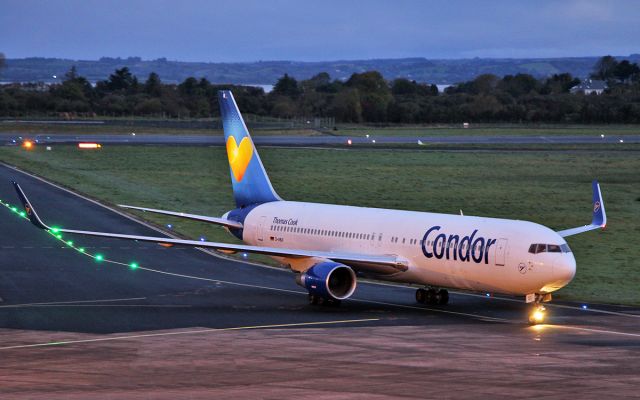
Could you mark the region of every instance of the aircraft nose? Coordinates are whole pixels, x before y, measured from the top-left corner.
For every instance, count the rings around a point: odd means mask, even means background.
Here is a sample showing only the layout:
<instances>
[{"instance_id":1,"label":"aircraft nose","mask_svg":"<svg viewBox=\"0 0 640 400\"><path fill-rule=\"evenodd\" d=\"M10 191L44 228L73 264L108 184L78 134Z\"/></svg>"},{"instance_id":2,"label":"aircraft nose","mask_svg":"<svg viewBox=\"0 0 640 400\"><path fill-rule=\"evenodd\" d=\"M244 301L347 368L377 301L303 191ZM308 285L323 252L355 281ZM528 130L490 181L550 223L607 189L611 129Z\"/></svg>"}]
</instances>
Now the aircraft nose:
<instances>
[{"instance_id":1,"label":"aircraft nose","mask_svg":"<svg viewBox=\"0 0 640 400\"><path fill-rule=\"evenodd\" d=\"M555 261L553 266L553 270L554 278L559 281L563 281L565 286L567 284L574 278L576 270L576 264L575 259L572 253L565 253Z\"/></svg>"}]
</instances>

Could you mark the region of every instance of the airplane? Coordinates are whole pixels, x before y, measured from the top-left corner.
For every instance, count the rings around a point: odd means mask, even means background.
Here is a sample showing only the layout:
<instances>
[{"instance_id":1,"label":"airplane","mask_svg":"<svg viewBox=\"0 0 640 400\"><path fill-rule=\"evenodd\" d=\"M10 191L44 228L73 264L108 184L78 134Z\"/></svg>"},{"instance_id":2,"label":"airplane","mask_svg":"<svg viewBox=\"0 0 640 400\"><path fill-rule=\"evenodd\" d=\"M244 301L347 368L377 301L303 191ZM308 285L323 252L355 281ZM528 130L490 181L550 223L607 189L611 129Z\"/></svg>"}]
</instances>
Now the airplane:
<instances>
[{"instance_id":1,"label":"airplane","mask_svg":"<svg viewBox=\"0 0 640 400\"><path fill-rule=\"evenodd\" d=\"M18 183L13 184L31 222L39 228L55 232L213 249L226 253L246 252L268 255L294 272L296 282L308 291L310 304L334 306L353 295L358 279L365 278L422 286L415 293L416 301L422 304L445 305L449 300L449 289L519 296L532 305L529 324L543 323L545 316L545 303L551 300L551 294L570 283L576 272L576 261L564 237L606 227L606 215L599 184L593 180L593 210L591 224L556 232L540 224L526 221L448 214L359 207L282 200L273 188L231 91L224 90L218 94L233 192L236 208L219 217L215 217L124 205L120 207L184 218L220 225L244 243L236 244L56 228L45 225Z\"/></svg>"}]
</instances>

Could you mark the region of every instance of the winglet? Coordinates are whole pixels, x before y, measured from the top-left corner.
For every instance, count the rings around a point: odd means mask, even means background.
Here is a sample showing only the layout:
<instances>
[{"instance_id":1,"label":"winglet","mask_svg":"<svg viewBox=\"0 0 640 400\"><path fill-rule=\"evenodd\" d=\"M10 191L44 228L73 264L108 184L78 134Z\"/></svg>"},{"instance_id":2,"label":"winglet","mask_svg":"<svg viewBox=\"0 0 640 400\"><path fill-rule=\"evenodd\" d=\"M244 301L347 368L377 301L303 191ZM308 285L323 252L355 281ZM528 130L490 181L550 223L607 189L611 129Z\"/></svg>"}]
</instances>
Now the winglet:
<instances>
[{"instance_id":1,"label":"winglet","mask_svg":"<svg viewBox=\"0 0 640 400\"><path fill-rule=\"evenodd\" d=\"M605 228L607 222L605 209L604 204L601 193L600 186L597 180L592 181L593 199L593 211L592 224Z\"/></svg>"},{"instance_id":2,"label":"winglet","mask_svg":"<svg viewBox=\"0 0 640 400\"><path fill-rule=\"evenodd\" d=\"M580 227L563 230L557 232L560 236L565 237L601 228L604 229L607 223L605 208L601 193L600 186L597 180L592 181L592 188L593 194L592 199L592 219L591 224Z\"/></svg>"},{"instance_id":3,"label":"winglet","mask_svg":"<svg viewBox=\"0 0 640 400\"><path fill-rule=\"evenodd\" d=\"M26 213L31 222L40 229L49 230L52 229L45 224L44 224L37 214L35 210L29 201L24 192L18 183L14 181L11 181L16 191Z\"/></svg>"}]
</instances>

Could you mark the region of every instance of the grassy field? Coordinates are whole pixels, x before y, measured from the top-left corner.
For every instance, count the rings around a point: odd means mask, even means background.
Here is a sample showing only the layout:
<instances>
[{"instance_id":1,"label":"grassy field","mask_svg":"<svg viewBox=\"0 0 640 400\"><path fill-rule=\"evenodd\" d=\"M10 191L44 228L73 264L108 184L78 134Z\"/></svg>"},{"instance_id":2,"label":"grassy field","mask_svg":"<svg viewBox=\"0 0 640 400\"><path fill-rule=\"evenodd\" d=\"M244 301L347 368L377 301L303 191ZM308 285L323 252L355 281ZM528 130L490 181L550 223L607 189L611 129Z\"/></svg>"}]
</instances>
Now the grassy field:
<instances>
[{"instance_id":1,"label":"grassy field","mask_svg":"<svg viewBox=\"0 0 640 400\"><path fill-rule=\"evenodd\" d=\"M601 181L609 222L607 231L587 233L568 238L579 265L575 280L556 295L560 299L640 305L640 150L611 151L586 147L581 151L515 151L449 152L421 149L366 149L342 151L327 149L262 148L260 154L276 189L285 199L448 213L458 213L461 208L466 214L531 220L558 229L586 224L590 219L591 181L594 177ZM226 156L222 147L107 147L95 152L82 152L71 146L56 146L51 152L40 148L30 152L18 148L0 147L0 159L110 203L122 203L210 215L220 215L233 207ZM177 231L192 237L206 236L210 240L232 240L221 228L197 223L145 214L145 218L160 224L173 223Z\"/></svg>"}]
</instances>

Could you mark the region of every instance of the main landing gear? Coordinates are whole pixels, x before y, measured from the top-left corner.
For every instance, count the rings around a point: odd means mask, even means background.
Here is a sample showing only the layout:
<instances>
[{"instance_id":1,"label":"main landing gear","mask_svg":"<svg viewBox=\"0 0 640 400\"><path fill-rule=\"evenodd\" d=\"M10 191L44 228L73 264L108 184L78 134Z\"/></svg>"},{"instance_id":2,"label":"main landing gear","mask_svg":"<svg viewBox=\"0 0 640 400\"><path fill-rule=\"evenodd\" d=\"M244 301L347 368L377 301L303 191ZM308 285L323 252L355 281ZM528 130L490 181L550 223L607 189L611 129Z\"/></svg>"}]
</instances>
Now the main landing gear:
<instances>
[{"instance_id":1,"label":"main landing gear","mask_svg":"<svg viewBox=\"0 0 640 400\"><path fill-rule=\"evenodd\" d=\"M320 296L312 294L308 294L308 300L310 305L320 305L328 307L339 307L341 303L341 300L331 298L327 298Z\"/></svg>"},{"instance_id":2,"label":"main landing gear","mask_svg":"<svg viewBox=\"0 0 640 400\"><path fill-rule=\"evenodd\" d=\"M421 288L416 290L416 300L418 303L432 305L444 305L448 304L449 298L449 292L445 289Z\"/></svg>"}]
</instances>

